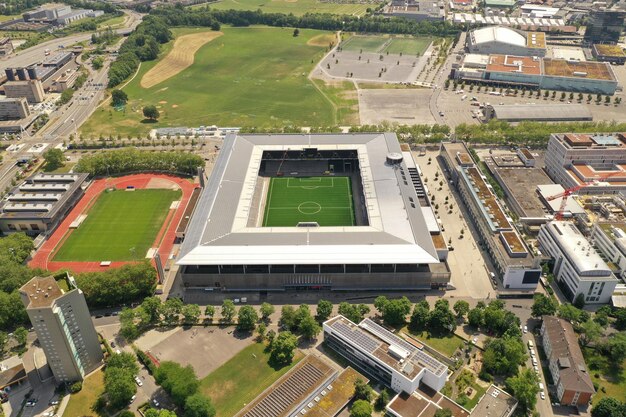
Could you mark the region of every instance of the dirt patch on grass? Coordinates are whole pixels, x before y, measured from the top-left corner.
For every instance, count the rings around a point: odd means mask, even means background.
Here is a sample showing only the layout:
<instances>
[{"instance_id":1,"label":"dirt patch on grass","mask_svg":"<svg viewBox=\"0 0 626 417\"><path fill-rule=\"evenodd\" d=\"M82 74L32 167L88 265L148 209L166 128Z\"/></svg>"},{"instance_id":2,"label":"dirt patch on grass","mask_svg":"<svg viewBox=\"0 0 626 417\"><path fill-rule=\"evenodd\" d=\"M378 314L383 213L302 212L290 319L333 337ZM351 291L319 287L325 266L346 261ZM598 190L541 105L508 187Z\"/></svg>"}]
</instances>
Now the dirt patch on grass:
<instances>
[{"instance_id":1,"label":"dirt patch on grass","mask_svg":"<svg viewBox=\"0 0 626 417\"><path fill-rule=\"evenodd\" d=\"M184 35L176 39L173 47L166 57L159 62L142 77L140 84L142 88L150 88L176 75L193 64L194 60L195 54L203 45L223 35L223 32L217 32L211 31Z\"/></svg>"},{"instance_id":2,"label":"dirt patch on grass","mask_svg":"<svg viewBox=\"0 0 626 417\"><path fill-rule=\"evenodd\" d=\"M307 41L307 45L313 46L326 47L332 42L335 42L336 38L334 34L322 34L313 37Z\"/></svg>"}]
</instances>

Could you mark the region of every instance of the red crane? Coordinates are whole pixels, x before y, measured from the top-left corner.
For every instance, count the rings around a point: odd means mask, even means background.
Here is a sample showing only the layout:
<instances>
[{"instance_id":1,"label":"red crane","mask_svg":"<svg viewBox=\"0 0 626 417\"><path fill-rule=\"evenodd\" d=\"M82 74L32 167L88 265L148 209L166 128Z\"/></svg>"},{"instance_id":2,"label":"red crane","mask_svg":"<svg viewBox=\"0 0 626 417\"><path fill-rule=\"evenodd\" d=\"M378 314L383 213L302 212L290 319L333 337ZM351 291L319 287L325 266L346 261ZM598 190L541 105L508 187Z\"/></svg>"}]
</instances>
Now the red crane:
<instances>
[{"instance_id":1,"label":"red crane","mask_svg":"<svg viewBox=\"0 0 626 417\"><path fill-rule=\"evenodd\" d=\"M582 188L586 187L594 181L603 181L613 176L626 173L621 168L620 170L598 178L596 178L592 181L583 183L573 187L567 189L560 193L546 198L548 202L556 199L562 197L562 201L558 210L555 214L555 220L562 220L564 215L564 211L566 206L567 200L569 196Z\"/></svg>"}]
</instances>

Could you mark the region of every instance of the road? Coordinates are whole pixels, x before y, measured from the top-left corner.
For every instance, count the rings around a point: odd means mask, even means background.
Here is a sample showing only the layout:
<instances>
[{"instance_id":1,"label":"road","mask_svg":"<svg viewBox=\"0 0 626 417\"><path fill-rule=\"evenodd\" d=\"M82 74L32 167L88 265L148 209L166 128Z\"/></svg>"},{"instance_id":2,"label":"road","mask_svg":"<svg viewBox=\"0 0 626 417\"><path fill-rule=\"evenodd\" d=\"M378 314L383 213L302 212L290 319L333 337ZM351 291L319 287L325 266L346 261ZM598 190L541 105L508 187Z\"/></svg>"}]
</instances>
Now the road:
<instances>
[{"instance_id":1,"label":"road","mask_svg":"<svg viewBox=\"0 0 626 417\"><path fill-rule=\"evenodd\" d=\"M464 49L466 32L463 31L455 47L448 55L448 57L440 69L438 75L433 79L434 90L429 102L429 108L432 116L437 124L446 124L445 113L441 116L440 112L445 109L440 109L437 102L446 79L448 79L455 56Z\"/></svg>"},{"instance_id":2,"label":"road","mask_svg":"<svg viewBox=\"0 0 626 417\"><path fill-rule=\"evenodd\" d=\"M28 151L35 143L47 143L47 150L61 143L71 134L75 133L81 125L93 112L104 96L104 92L108 81L107 74L111 61L107 56L103 68L97 71L92 70L89 65L85 66L90 73L89 79L81 89L77 90L70 102L49 114L50 120L41 131L30 137L24 137L21 142L24 146L19 151L6 154L0 170L0 191L7 188L19 169L16 165L16 161L22 157L34 155ZM83 33L43 43L8 57L0 61L1 71L8 67L17 67L29 65L45 58L45 49L57 48L60 44L66 47L91 38L91 33ZM125 27L115 30L119 34L126 34L133 30L141 21L142 15L132 11L125 11L128 17L125 21Z\"/></svg>"}]
</instances>

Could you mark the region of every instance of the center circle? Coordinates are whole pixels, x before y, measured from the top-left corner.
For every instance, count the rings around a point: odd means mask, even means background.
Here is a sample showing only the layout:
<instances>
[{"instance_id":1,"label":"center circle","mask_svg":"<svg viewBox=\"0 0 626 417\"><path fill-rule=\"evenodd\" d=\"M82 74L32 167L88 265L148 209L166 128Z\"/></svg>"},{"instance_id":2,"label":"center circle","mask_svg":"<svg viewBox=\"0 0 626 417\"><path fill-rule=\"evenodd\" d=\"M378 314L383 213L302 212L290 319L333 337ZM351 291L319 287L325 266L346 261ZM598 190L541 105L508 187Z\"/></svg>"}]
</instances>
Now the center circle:
<instances>
[{"instance_id":1,"label":"center circle","mask_svg":"<svg viewBox=\"0 0 626 417\"><path fill-rule=\"evenodd\" d=\"M302 203L298 206L298 211L302 213L307 215L316 214L320 212L321 210L321 206L319 203L311 201L307 201Z\"/></svg>"}]
</instances>

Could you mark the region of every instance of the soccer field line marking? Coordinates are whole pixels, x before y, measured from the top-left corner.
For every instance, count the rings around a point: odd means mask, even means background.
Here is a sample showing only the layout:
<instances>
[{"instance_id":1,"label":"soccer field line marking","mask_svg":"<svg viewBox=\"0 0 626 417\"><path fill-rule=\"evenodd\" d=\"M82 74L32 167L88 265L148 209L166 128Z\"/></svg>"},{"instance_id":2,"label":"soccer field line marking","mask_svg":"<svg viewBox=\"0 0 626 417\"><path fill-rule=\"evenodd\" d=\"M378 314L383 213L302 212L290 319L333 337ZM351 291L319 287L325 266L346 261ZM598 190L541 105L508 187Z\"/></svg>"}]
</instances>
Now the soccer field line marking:
<instances>
[{"instance_id":1,"label":"soccer field line marking","mask_svg":"<svg viewBox=\"0 0 626 417\"><path fill-rule=\"evenodd\" d=\"M270 207L269 210L297 210L299 206L295 206L297 207ZM351 207L333 207L321 206L323 210L324 209L351 209Z\"/></svg>"},{"instance_id":2,"label":"soccer field line marking","mask_svg":"<svg viewBox=\"0 0 626 417\"><path fill-rule=\"evenodd\" d=\"M263 223L264 228L267 224L269 216L269 212L272 208L271 206L272 200L272 196L274 181L272 180L271 179L270 184L269 197L266 204L267 204L267 209Z\"/></svg>"}]
</instances>

